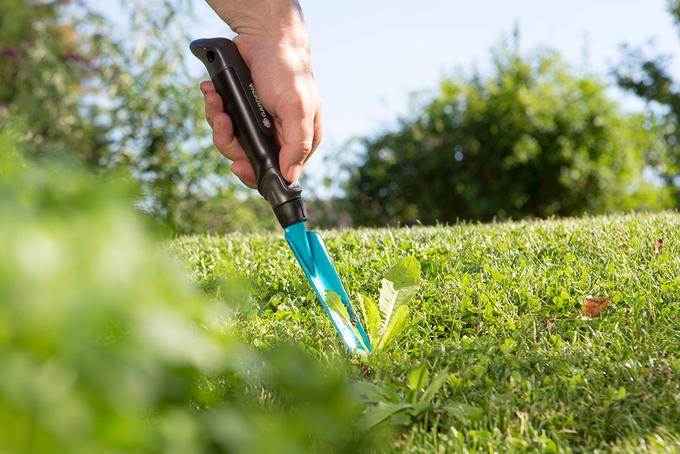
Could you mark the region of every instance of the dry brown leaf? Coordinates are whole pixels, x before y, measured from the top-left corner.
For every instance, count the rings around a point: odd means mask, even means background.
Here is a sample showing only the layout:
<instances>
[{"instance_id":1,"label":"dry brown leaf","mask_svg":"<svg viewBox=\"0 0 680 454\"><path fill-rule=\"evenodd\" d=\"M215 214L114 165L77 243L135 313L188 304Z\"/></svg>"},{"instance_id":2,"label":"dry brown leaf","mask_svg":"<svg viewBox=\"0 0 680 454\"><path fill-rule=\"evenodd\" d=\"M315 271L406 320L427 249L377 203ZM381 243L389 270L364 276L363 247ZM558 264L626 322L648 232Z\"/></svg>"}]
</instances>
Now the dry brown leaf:
<instances>
[{"instance_id":1,"label":"dry brown leaf","mask_svg":"<svg viewBox=\"0 0 680 454\"><path fill-rule=\"evenodd\" d=\"M597 297L587 296L585 302L582 307L582 311L584 316L592 318L597 316L609 305L611 301L611 297L607 296L603 297Z\"/></svg>"},{"instance_id":2,"label":"dry brown leaf","mask_svg":"<svg viewBox=\"0 0 680 454\"><path fill-rule=\"evenodd\" d=\"M664 242L662 238L657 238L657 239L654 244L653 249L655 254L659 254L662 250L664 246Z\"/></svg>"}]
</instances>

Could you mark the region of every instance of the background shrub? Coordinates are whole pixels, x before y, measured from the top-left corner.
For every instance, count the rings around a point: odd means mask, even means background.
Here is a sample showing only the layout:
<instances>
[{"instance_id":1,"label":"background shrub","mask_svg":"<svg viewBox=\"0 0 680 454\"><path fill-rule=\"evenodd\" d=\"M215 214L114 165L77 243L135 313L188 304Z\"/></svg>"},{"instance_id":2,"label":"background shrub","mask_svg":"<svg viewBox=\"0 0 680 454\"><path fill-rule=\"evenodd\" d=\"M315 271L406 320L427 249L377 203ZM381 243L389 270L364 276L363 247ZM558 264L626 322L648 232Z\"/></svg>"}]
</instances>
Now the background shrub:
<instances>
[{"instance_id":1,"label":"background shrub","mask_svg":"<svg viewBox=\"0 0 680 454\"><path fill-rule=\"evenodd\" d=\"M453 222L457 219L486 220L497 218L562 215L605 212L624 208L657 208L668 204L666 194L643 179L644 153L659 144L654 129L642 116L625 114L606 94L606 85L591 77L572 73L556 54L542 53L533 58L524 58L512 52L498 51L493 61L493 72L487 76L458 77L443 80L433 98L408 119L403 119L395 129L363 140L359 164L351 168L351 176L346 187L349 206L361 207L350 211L354 221L360 224Z\"/></svg>"}]
</instances>

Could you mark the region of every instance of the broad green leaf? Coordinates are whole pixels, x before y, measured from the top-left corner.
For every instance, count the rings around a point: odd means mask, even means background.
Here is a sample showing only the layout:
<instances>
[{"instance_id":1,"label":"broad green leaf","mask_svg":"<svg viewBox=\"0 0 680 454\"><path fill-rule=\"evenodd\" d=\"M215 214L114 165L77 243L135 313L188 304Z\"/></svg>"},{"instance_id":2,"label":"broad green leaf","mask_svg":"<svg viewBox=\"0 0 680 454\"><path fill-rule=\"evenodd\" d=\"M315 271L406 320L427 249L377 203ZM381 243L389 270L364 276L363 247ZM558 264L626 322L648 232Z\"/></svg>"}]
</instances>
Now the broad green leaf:
<instances>
[{"instance_id":1,"label":"broad green leaf","mask_svg":"<svg viewBox=\"0 0 680 454\"><path fill-rule=\"evenodd\" d=\"M418 285L420 281L420 273L421 271L419 262L412 256L408 256L397 262L385 275L385 279L391 281L396 289Z\"/></svg>"},{"instance_id":2,"label":"broad green leaf","mask_svg":"<svg viewBox=\"0 0 680 454\"><path fill-rule=\"evenodd\" d=\"M366 323L367 333L372 343L376 343L379 339L380 335L380 328L381 322L379 309L373 298L368 297L364 297L364 306L366 319Z\"/></svg>"},{"instance_id":3,"label":"broad green leaf","mask_svg":"<svg viewBox=\"0 0 680 454\"><path fill-rule=\"evenodd\" d=\"M427 362L424 362L417 367L411 370L408 374L408 385L409 389L413 391L418 392L424 388L426 384L429 377L429 372L427 366Z\"/></svg>"},{"instance_id":4,"label":"broad green leaf","mask_svg":"<svg viewBox=\"0 0 680 454\"><path fill-rule=\"evenodd\" d=\"M406 257L395 264L388 272L382 282L382 286L380 294L379 306L382 318L381 331L381 338L384 338L386 332L394 313L398 307L405 305L414 297L417 291L420 278L420 266L417 260L413 257Z\"/></svg>"},{"instance_id":5,"label":"broad green leaf","mask_svg":"<svg viewBox=\"0 0 680 454\"><path fill-rule=\"evenodd\" d=\"M391 281L383 278L380 296L379 305L382 319L381 328L381 333L384 333L388 324L389 324L395 310L400 306L406 305L415 295L418 288L417 286L403 287L399 289L396 289Z\"/></svg>"},{"instance_id":6,"label":"broad green leaf","mask_svg":"<svg viewBox=\"0 0 680 454\"><path fill-rule=\"evenodd\" d=\"M405 403L382 403L382 402L367 410L360 422L360 426L364 429L369 429L386 420L395 414L411 407L411 404Z\"/></svg>"},{"instance_id":7,"label":"broad green leaf","mask_svg":"<svg viewBox=\"0 0 680 454\"><path fill-rule=\"evenodd\" d=\"M442 369L433 379L423 393L419 401L424 403L431 401L437 393L441 388L447 379L449 374L447 368Z\"/></svg>"},{"instance_id":8,"label":"broad green leaf","mask_svg":"<svg viewBox=\"0 0 680 454\"><path fill-rule=\"evenodd\" d=\"M387 402L398 397L393 395L382 387L370 382L360 381L353 384L354 389L359 393L363 401L372 403L383 402Z\"/></svg>"},{"instance_id":9,"label":"broad green leaf","mask_svg":"<svg viewBox=\"0 0 680 454\"><path fill-rule=\"evenodd\" d=\"M382 349L390 343L393 342L405 327L408 320L409 310L405 304L397 307L392 316L390 322L385 329L381 336L377 346L378 350Z\"/></svg>"},{"instance_id":10,"label":"broad green leaf","mask_svg":"<svg viewBox=\"0 0 680 454\"><path fill-rule=\"evenodd\" d=\"M408 426L412 421L412 417L411 415L412 409L406 409L405 411L401 411L396 413L389 418L389 423L393 426Z\"/></svg>"}]
</instances>

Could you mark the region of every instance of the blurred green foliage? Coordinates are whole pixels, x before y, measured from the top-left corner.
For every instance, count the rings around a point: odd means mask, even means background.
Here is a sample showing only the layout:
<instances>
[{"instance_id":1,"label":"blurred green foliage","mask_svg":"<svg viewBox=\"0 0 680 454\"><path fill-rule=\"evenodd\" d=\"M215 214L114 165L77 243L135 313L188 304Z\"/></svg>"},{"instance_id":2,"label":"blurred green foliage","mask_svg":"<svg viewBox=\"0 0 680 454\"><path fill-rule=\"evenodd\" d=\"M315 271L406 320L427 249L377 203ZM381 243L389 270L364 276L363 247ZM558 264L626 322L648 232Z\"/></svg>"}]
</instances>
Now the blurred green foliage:
<instances>
[{"instance_id":1,"label":"blurred green foliage","mask_svg":"<svg viewBox=\"0 0 680 454\"><path fill-rule=\"evenodd\" d=\"M458 219L482 220L607 212L635 208L659 208L668 205L668 194L643 179L644 153L659 146L658 134L642 115L626 115L606 95L606 85L594 78L573 74L556 53L543 52L528 58L501 48L494 53L492 72L487 77L474 72L471 76L443 79L435 95L410 118L401 120L395 129L361 141L360 164L350 168L351 176L346 186L348 202L354 222L361 224L454 222Z\"/></svg>"},{"instance_id":2,"label":"blurred green foliage","mask_svg":"<svg viewBox=\"0 0 680 454\"><path fill-rule=\"evenodd\" d=\"M614 70L619 86L633 93L652 105L654 109L650 109L656 120L663 135L664 147L659 147L649 151L646 157L649 163L657 173L674 192L676 206L680 206L680 89L668 66L669 56L652 56L640 48L624 46L624 59ZM676 26L680 31L680 3L676 0L668 0L668 9Z\"/></svg>"},{"instance_id":3,"label":"blurred green foliage","mask_svg":"<svg viewBox=\"0 0 680 454\"><path fill-rule=\"evenodd\" d=\"M373 448L373 434L356 430L362 407L341 365L318 362L297 350L283 345L263 351L246 348L232 336L229 302L244 294L237 281L227 281L231 292L219 302L209 299L189 285L180 266L166 256L166 249L150 235L129 204L137 195L128 178L113 175L95 180L71 159L47 165L29 162L15 144L24 135L6 128L0 134L0 236L2 243L0 266L0 452L68 453L145 452L191 453L210 452L292 453L313 452L358 452Z\"/></svg>"},{"instance_id":4,"label":"blurred green foliage","mask_svg":"<svg viewBox=\"0 0 680 454\"><path fill-rule=\"evenodd\" d=\"M191 16L190 3L183 0L117 2L121 17L117 23L83 2L18 0L0 0L0 126L25 131L26 153L43 158L56 156L65 152L82 160L96 173L124 167L142 185L143 193L137 204L177 232L208 231L216 232L274 226L274 222L264 203L241 189L229 172L228 163L212 146L208 129L203 119L203 107L197 81L184 68L182 49L191 41L184 31L183 20Z\"/></svg>"}]
</instances>

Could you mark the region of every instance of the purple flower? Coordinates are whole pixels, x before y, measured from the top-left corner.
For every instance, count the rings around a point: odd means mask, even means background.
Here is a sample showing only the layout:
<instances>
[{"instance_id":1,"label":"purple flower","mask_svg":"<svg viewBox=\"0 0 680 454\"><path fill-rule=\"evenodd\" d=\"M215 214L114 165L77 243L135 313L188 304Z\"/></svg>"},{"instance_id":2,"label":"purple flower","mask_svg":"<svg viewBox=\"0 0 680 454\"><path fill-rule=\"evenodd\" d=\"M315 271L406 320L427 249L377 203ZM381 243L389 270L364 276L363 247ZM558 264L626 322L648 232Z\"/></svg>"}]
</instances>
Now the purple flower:
<instances>
[{"instance_id":1,"label":"purple flower","mask_svg":"<svg viewBox=\"0 0 680 454\"><path fill-rule=\"evenodd\" d=\"M20 56L19 52L16 48L12 47L4 47L1 52L2 56L7 57L12 59L16 59Z\"/></svg>"},{"instance_id":2,"label":"purple flower","mask_svg":"<svg viewBox=\"0 0 680 454\"><path fill-rule=\"evenodd\" d=\"M87 60L82 56L78 54L72 53L68 53L63 55L63 59L65 62L80 63L85 63Z\"/></svg>"},{"instance_id":3,"label":"purple flower","mask_svg":"<svg viewBox=\"0 0 680 454\"><path fill-rule=\"evenodd\" d=\"M64 62L78 64L92 69L96 68L94 62L88 57L81 54L73 53L67 53L62 56Z\"/></svg>"}]
</instances>

